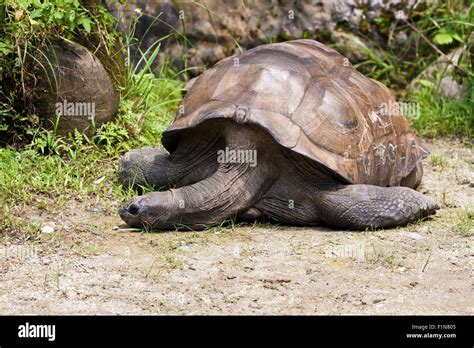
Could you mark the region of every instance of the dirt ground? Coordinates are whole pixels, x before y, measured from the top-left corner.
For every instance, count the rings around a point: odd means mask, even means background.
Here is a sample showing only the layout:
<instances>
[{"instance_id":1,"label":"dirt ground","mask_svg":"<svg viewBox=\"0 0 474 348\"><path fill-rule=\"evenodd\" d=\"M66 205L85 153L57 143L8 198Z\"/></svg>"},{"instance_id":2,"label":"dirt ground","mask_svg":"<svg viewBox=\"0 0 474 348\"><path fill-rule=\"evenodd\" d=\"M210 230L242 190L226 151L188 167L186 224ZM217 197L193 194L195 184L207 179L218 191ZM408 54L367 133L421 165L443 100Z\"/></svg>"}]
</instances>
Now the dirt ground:
<instances>
[{"instance_id":1,"label":"dirt ground","mask_svg":"<svg viewBox=\"0 0 474 348\"><path fill-rule=\"evenodd\" d=\"M202 232L179 232L147 233L116 229L122 223L116 212L119 203L113 201L110 208L100 209L101 202L70 201L68 206L45 212L34 211L24 219L36 219L41 223L55 225L54 231L45 235L44 242L0 245L0 314L474 314L474 252L472 216L466 212L474 209L474 157L471 149L452 142L438 141L434 143L425 142L433 156L424 162L425 174L421 191L433 197L442 208L433 219L402 228L371 232L348 232L323 228L299 228L265 224L215 228Z\"/></svg>"}]
</instances>

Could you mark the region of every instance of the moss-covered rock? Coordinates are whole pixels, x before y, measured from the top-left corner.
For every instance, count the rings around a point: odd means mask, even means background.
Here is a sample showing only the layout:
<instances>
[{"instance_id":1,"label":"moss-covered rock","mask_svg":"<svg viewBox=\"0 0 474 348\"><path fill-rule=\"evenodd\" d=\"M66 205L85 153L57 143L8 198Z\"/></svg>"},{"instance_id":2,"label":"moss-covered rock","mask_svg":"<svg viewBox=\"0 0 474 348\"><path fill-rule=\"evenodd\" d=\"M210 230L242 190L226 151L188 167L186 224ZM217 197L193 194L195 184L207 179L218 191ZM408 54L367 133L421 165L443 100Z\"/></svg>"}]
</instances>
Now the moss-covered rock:
<instances>
[{"instance_id":1,"label":"moss-covered rock","mask_svg":"<svg viewBox=\"0 0 474 348\"><path fill-rule=\"evenodd\" d=\"M119 101L119 95L112 80L100 60L84 47L70 41L59 41L49 44L44 51L38 51L35 60L31 61L31 77L27 86L30 108L34 114L38 115L43 124L47 127L56 129L59 134L66 134L75 130L91 135L104 123L113 119L117 112Z\"/></svg>"}]
</instances>

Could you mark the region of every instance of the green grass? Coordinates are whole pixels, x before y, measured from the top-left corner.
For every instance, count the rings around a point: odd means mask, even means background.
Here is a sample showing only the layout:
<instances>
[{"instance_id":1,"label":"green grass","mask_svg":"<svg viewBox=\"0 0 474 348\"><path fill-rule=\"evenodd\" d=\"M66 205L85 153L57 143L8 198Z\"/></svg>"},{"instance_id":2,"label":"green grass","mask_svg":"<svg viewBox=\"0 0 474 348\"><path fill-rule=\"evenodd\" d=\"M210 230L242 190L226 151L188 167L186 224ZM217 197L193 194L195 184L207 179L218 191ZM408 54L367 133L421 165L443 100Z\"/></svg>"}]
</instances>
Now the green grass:
<instances>
[{"instance_id":1,"label":"green grass","mask_svg":"<svg viewBox=\"0 0 474 348\"><path fill-rule=\"evenodd\" d=\"M69 199L80 197L93 199L99 197L108 200L128 200L134 193L128 190L123 190L117 179L116 171L118 160L122 154L132 148L146 146L160 146L161 133L173 118L181 97L182 81L163 76L165 72L156 78L153 74L134 75L126 97L122 100L116 121L105 124L93 138L89 139L77 132L70 140L56 135L50 130L40 130L35 135L31 144L24 149L0 148L0 230L5 232L26 228L11 217L26 207L36 207L40 209L61 205ZM97 185L93 182L104 176L104 180Z\"/></svg>"},{"instance_id":2,"label":"green grass","mask_svg":"<svg viewBox=\"0 0 474 348\"><path fill-rule=\"evenodd\" d=\"M7 148L0 149L0 161L2 168L0 175L0 193L8 194L10 198L26 198L25 194L47 192L54 194L64 194L70 192L87 195L96 190L96 186L91 186L93 181L103 176L107 176L112 173L119 157L125 152L134 147L145 146L159 146L161 133L173 118L180 99L182 82L147 74L140 84L136 85L126 98L122 100L116 121L105 124L93 138L89 139L78 133L74 134L72 138L68 139L58 136L51 130L40 130L35 135L31 144L22 150ZM148 96L143 100L143 94Z\"/></svg>"},{"instance_id":3,"label":"green grass","mask_svg":"<svg viewBox=\"0 0 474 348\"><path fill-rule=\"evenodd\" d=\"M126 71L123 83L118 86L121 97L118 114L114 121L104 124L93 137L89 138L78 132L62 138L52 130L31 127L27 134L31 140L27 146L0 148L0 234L20 232L34 238L38 231L38 224L28 223L28 210L35 209L53 211L57 208L62 208L71 199L85 200L90 203L95 203L100 200L108 202L128 200L135 192L123 189L117 179L116 170L119 158L129 149L146 146L160 147L161 132L166 129L174 116L182 97L183 83L179 78L179 73L174 72L167 64L161 65L158 70L151 67L158 55L162 38L145 51L137 51L141 58L139 63L131 65L132 60L130 47L134 45L140 46L138 40L132 36L134 29L124 38L126 56Z\"/></svg>"},{"instance_id":4,"label":"green grass","mask_svg":"<svg viewBox=\"0 0 474 348\"><path fill-rule=\"evenodd\" d=\"M444 171L448 164L446 159L441 155L437 154L433 154L429 156L429 161L432 166L439 168L439 171L442 172Z\"/></svg>"},{"instance_id":5,"label":"green grass","mask_svg":"<svg viewBox=\"0 0 474 348\"><path fill-rule=\"evenodd\" d=\"M128 66L121 91L121 100L116 120L106 124L90 139L78 133L74 134L68 139L58 136L51 130L35 129L30 132L31 143L23 148L0 148L0 232L23 231L32 236L38 231L37 223L30 223L18 218L26 208L48 209L52 206L59 206L74 198L85 198L93 202L100 198L106 201L127 200L136 193L123 189L117 179L116 170L119 158L130 149L145 146L160 146L160 136L172 120L181 99L183 84L178 75L164 63L158 71L153 71L151 66L159 54L161 38L144 52L139 50L142 65ZM426 87L409 95L409 101L419 105L420 114L410 118L413 130L424 137L458 137L467 142L474 138L474 122L473 113L474 91L464 100L450 101L437 97L433 88ZM357 47L371 58L358 66L363 72L393 87L405 88L409 80L439 56L426 42L422 40L418 52L422 58L415 64L409 56L401 55L391 47L375 47L381 54L377 55L372 46ZM420 30L431 40L439 41L440 35L446 39L446 33L450 32L454 42L439 45L446 52L455 47L455 34L465 43L471 30L472 5L466 14L454 11L450 6L441 4L436 10L438 22L442 24L444 31L437 27L430 18L413 19ZM131 62L130 46L138 46L133 27L124 43L127 55L126 62ZM471 213L467 218L463 215L456 226L456 231L465 231L472 223ZM216 227L216 231L232 231L236 226L235 219ZM378 259L384 259L387 264L396 264L391 254L375 253ZM430 163L443 169L445 164L444 159L433 155ZM20 29L15 28L26 23L26 17L19 22L12 19L11 36ZM16 53L3 44L4 59ZM418 37L411 33L406 48ZM102 177L106 177L99 185L93 182ZM267 42L273 42L279 38L269 37ZM68 0L67 4L75 4L74 0ZM27 26L20 31L27 34ZM443 20L438 16L447 16ZM383 27L383 18L379 23ZM54 3L49 2L51 9Z\"/></svg>"},{"instance_id":6,"label":"green grass","mask_svg":"<svg viewBox=\"0 0 474 348\"><path fill-rule=\"evenodd\" d=\"M411 94L411 101L419 104L420 114L415 117L410 117L411 126L419 135L430 138L441 137L454 137L462 139L467 142L474 138L474 88L470 97L459 100L447 100L441 97L437 97L433 90L426 88Z\"/></svg>"},{"instance_id":7,"label":"green grass","mask_svg":"<svg viewBox=\"0 0 474 348\"><path fill-rule=\"evenodd\" d=\"M472 235L474 232L474 211L466 209L458 212L457 213L454 218L455 219L455 223L452 229L453 231L454 232L464 236Z\"/></svg>"}]
</instances>

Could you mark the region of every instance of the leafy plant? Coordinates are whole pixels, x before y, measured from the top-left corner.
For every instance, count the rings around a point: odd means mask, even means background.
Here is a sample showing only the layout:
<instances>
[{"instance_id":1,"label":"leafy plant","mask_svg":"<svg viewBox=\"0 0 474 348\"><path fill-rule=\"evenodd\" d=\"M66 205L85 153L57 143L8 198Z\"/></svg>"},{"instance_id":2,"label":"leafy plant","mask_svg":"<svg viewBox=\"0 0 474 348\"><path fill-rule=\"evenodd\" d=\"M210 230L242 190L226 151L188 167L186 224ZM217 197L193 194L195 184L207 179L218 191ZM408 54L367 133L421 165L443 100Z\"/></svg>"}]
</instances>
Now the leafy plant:
<instances>
[{"instance_id":1,"label":"leafy plant","mask_svg":"<svg viewBox=\"0 0 474 348\"><path fill-rule=\"evenodd\" d=\"M30 129L31 143L23 149L0 148L0 197L8 197L1 201L0 215L4 212L0 229L4 231L22 230L13 217L13 211L27 201L34 203L35 199L43 205L46 200L51 204L59 204L72 197L86 197L97 196L121 200L128 199L135 193L130 190L122 190L115 173L118 158L126 151L133 147L152 146L159 146L161 133L172 119L181 99L184 83L178 79L179 75L166 64L162 65L157 72L153 70L151 62L158 54L160 46L159 42L149 50L141 53L141 68L127 63L126 83L120 90L122 96L119 107L119 112L115 121L104 124L95 135L89 138L77 131L67 139L56 134L54 130ZM127 51L133 40L128 35L125 39ZM93 183L102 176L109 178L99 185Z\"/></svg>"},{"instance_id":2,"label":"leafy plant","mask_svg":"<svg viewBox=\"0 0 474 348\"><path fill-rule=\"evenodd\" d=\"M463 41L461 37L455 32L450 32L443 28L439 30L438 30L434 36L433 38L433 42L438 45L447 45L453 43L454 40L459 41L457 42L463 43Z\"/></svg>"},{"instance_id":3,"label":"leafy plant","mask_svg":"<svg viewBox=\"0 0 474 348\"><path fill-rule=\"evenodd\" d=\"M349 51L357 50L369 57L361 62L357 62L356 67L365 74L382 82L403 95L408 83L439 57L445 55L453 49L467 44L474 27L474 5L471 1L457 1L436 1L431 3L421 2L411 7L405 18L399 18L392 12L384 12L381 17L373 18L370 23L363 24L356 34L364 43L360 45L348 47ZM457 68L464 77L473 78L472 67L465 66ZM395 39L398 34L407 37L404 39ZM335 42L334 46L339 47L341 43ZM380 40L381 35L386 40Z\"/></svg>"}]
</instances>

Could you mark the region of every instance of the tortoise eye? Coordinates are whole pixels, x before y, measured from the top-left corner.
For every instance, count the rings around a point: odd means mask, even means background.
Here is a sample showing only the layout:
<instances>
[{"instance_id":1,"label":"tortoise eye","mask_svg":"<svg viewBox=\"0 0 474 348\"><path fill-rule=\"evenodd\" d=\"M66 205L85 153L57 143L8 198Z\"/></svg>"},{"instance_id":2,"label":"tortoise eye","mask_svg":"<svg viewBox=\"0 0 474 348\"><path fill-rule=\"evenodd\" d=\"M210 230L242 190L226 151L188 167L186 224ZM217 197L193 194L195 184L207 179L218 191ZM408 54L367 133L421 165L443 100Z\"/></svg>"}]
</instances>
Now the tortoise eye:
<instances>
[{"instance_id":1,"label":"tortoise eye","mask_svg":"<svg viewBox=\"0 0 474 348\"><path fill-rule=\"evenodd\" d=\"M137 214L140 208L139 204L133 203L127 208L129 209L127 209L130 214L135 215Z\"/></svg>"}]
</instances>

